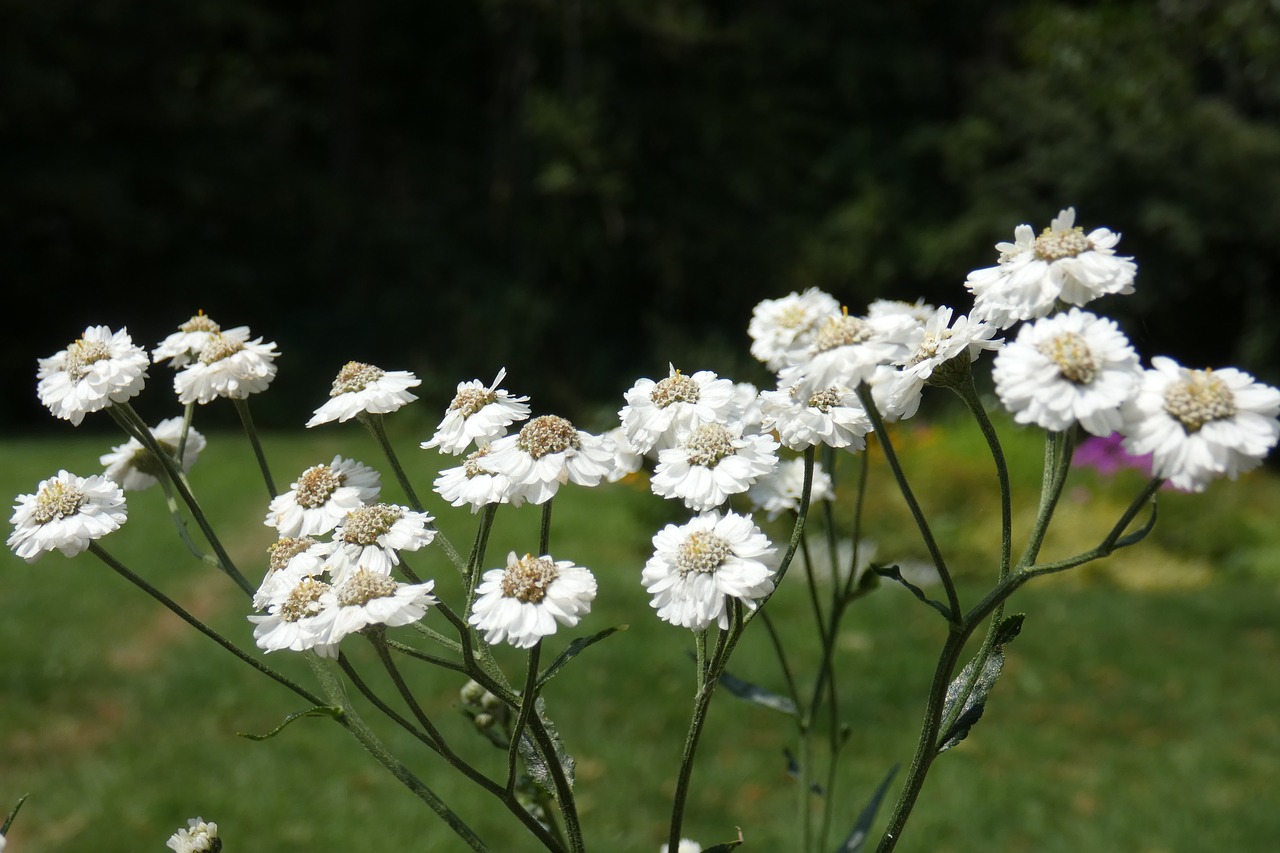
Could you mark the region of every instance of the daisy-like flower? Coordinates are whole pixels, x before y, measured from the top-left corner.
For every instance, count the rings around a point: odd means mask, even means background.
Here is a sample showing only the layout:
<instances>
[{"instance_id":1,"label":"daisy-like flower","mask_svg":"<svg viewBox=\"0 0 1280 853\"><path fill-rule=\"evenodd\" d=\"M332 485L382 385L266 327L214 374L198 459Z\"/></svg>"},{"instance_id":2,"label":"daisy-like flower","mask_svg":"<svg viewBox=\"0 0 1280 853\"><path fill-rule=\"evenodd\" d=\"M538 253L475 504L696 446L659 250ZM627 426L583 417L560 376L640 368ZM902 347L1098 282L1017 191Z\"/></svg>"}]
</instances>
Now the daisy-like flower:
<instances>
[{"instance_id":1,"label":"daisy-like flower","mask_svg":"<svg viewBox=\"0 0 1280 853\"><path fill-rule=\"evenodd\" d=\"M1236 369L1202 370L1187 369L1168 357L1155 357L1150 370L1145 371L1136 393L1123 407L1125 447L1132 455L1152 454L1153 475L1168 479L1176 489L1201 492L1213 478L1225 476L1231 479L1259 465L1276 444L1280 431L1280 390L1256 381L1250 374Z\"/></svg>"},{"instance_id":2,"label":"daisy-like flower","mask_svg":"<svg viewBox=\"0 0 1280 853\"><path fill-rule=\"evenodd\" d=\"M643 454L678 445L697 427L707 423L730 419L735 408L741 405L735 384L731 380L719 378L713 371L698 371L688 376L670 364L668 378L657 381L641 377L624 395L627 404L618 412L622 427L631 447L637 452Z\"/></svg>"},{"instance_id":3,"label":"daisy-like flower","mask_svg":"<svg viewBox=\"0 0 1280 853\"><path fill-rule=\"evenodd\" d=\"M995 248L1001 253L997 266L972 271L967 275L966 286L975 299L972 315L1006 329L1020 321L1046 316L1058 301L1080 306L1107 294L1129 294L1133 292L1136 265L1131 258L1116 256L1114 249L1121 236L1105 228L1097 228L1086 234L1075 222L1075 208L1064 209L1038 237L1026 223L1015 228L1015 242L999 242Z\"/></svg>"},{"instance_id":4,"label":"daisy-like flower","mask_svg":"<svg viewBox=\"0 0 1280 853\"><path fill-rule=\"evenodd\" d=\"M264 344L260 337L250 341L248 327L236 327L211 336L196 359L187 364L175 377L175 388L180 402L184 404L196 403L203 406L218 397L244 399L267 388L276 375L277 369L274 360L278 355L274 342Z\"/></svg>"},{"instance_id":5,"label":"daisy-like flower","mask_svg":"<svg viewBox=\"0 0 1280 853\"><path fill-rule=\"evenodd\" d=\"M458 384L455 396L432 438L419 446L424 449L439 448L442 453L461 454L474 442L478 448L506 435L511 424L527 419L530 413L527 396L517 397L498 387L507 373L502 367L491 385L486 388L479 379Z\"/></svg>"},{"instance_id":6,"label":"daisy-like flower","mask_svg":"<svg viewBox=\"0 0 1280 853\"><path fill-rule=\"evenodd\" d=\"M282 650L301 651L311 649L322 657L337 658L337 645L329 641L330 627L337 608L337 601L330 584L309 575L300 578L292 587L278 592L268 604L268 613L248 615L248 620L255 625L254 632L255 644L266 652Z\"/></svg>"},{"instance_id":7,"label":"daisy-like flower","mask_svg":"<svg viewBox=\"0 0 1280 853\"><path fill-rule=\"evenodd\" d=\"M804 461L801 457L780 462L775 470L755 482L747 491L747 496L755 509L764 511L771 522L784 512L798 510L803 495L804 479ZM821 465L815 462L810 497L811 502L835 499L832 479Z\"/></svg>"},{"instance_id":8,"label":"daisy-like flower","mask_svg":"<svg viewBox=\"0 0 1280 853\"><path fill-rule=\"evenodd\" d=\"M339 372L332 385L330 399L316 410L313 416L306 424L308 428L333 421L344 422L362 413L383 414L393 412L418 398L407 390L419 385L420 381L413 373L406 371L385 371L373 365L350 361Z\"/></svg>"},{"instance_id":9,"label":"daisy-like flower","mask_svg":"<svg viewBox=\"0 0 1280 853\"><path fill-rule=\"evenodd\" d=\"M344 637L375 624L396 627L416 622L423 618L428 608L439 602L432 592L434 581L412 584L400 583L385 574L361 568L350 574L342 584L335 587L333 591L337 607L329 624L327 641L335 645Z\"/></svg>"},{"instance_id":10,"label":"daisy-like flower","mask_svg":"<svg viewBox=\"0 0 1280 853\"><path fill-rule=\"evenodd\" d=\"M819 445L860 450L865 446L865 434L871 431L872 425L855 392L851 388L833 387L813 393L801 393L796 386L760 393L764 430L776 431L783 446L796 451Z\"/></svg>"},{"instance_id":11,"label":"daisy-like flower","mask_svg":"<svg viewBox=\"0 0 1280 853\"><path fill-rule=\"evenodd\" d=\"M357 508L349 512L339 527L333 531L333 541L324 546L334 585L343 583L349 574L361 568L389 575L400 562L399 551L418 551L435 539L436 531L432 525L433 517L425 512L416 512L402 506L381 503Z\"/></svg>"},{"instance_id":12,"label":"daisy-like flower","mask_svg":"<svg viewBox=\"0 0 1280 853\"><path fill-rule=\"evenodd\" d=\"M513 551L508 557L506 568L486 570L478 587L469 623L485 634L485 641L491 645L506 642L518 648L529 648L557 630L557 622L571 628L588 612L597 592L597 583L591 572L568 561L555 561L549 555L517 557Z\"/></svg>"},{"instance_id":13,"label":"daisy-like flower","mask_svg":"<svg viewBox=\"0 0 1280 853\"><path fill-rule=\"evenodd\" d=\"M10 521L14 528L7 541L7 546L28 563L33 563L46 552L58 550L68 557L85 551L91 542L119 528L126 521L127 511L123 490L113 481L101 476L80 477L61 469L56 477L40 482L34 494L18 495Z\"/></svg>"},{"instance_id":14,"label":"daisy-like flower","mask_svg":"<svg viewBox=\"0 0 1280 853\"><path fill-rule=\"evenodd\" d=\"M607 432L604 437L613 443L614 449L614 467L606 477L608 482L616 482L639 471L644 467L645 455L635 449L627 438L625 428L620 425Z\"/></svg>"},{"instance_id":15,"label":"daisy-like flower","mask_svg":"<svg viewBox=\"0 0 1280 853\"><path fill-rule=\"evenodd\" d=\"M268 547L269 559L268 570L253 599L253 607L258 610L266 610L271 603L285 597L304 577L316 577L325 574L324 554L319 542L310 536L300 537L282 536Z\"/></svg>"},{"instance_id":16,"label":"daisy-like flower","mask_svg":"<svg viewBox=\"0 0 1280 853\"><path fill-rule=\"evenodd\" d=\"M774 547L749 517L730 512L722 516L714 511L696 517L683 525L668 524L653 537L654 553L647 562L642 573L643 586L652 596L651 603L661 620L700 632L715 623L722 628L729 628L729 598L737 598L748 608L754 610L759 599L770 594L774 587Z\"/></svg>"},{"instance_id":17,"label":"daisy-like flower","mask_svg":"<svg viewBox=\"0 0 1280 853\"><path fill-rule=\"evenodd\" d=\"M201 310L187 321L178 327L178 331L169 335L151 353L152 360L157 364L168 358L171 367L178 369L198 358L207 344L221 332L221 327Z\"/></svg>"},{"instance_id":18,"label":"daisy-like flower","mask_svg":"<svg viewBox=\"0 0 1280 853\"><path fill-rule=\"evenodd\" d=\"M119 484L126 491L146 489L156 484L163 471L160 461L135 438L130 438L126 443L113 447L111 452L100 457L100 463L106 467L103 475ZM150 430L163 451L172 457L176 455L182 436L184 418L174 417L162 421ZM206 440L196 429L189 428L180 466L184 472L190 471L200 452L206 447Z\"/></svg>"},{"instance_id":19,"label":"daisy-like flower","mask_svg":"<svg viewBox=\"0 0 1280 853\"><path fill-rule=\"evenodd\" d=\"M166 846L177 853L219 853L222 849L222 843L218 835L217 823L204 821L200 816L188 820L188 827L177 831L168 839Z\"/></svg>"},{"instance_id":20,"label":"daisy-like flower","mask_svg":"<svg viewBox=\"0 0 1280 853\"><path fill-rule=\"evenodd\" d=\"M606 438L577 429L569 420L553 415L532 418L517 434L506 436L492 443L486 465L493 473L505 476L510 482L509 502L518 507L526 500L534 504L541 504L552 498L564 482L587 486L595 486L613 470L614 448Z\"/></svg>"},{"instance_id":21,"label":"daisy-like flower","mask_svg":"<svg viewBox=\"0 0 1280 853\"><path fill-rule=\"evenodd\" d=\"M461 465L442 470L433 483L434 490L454 507L470 505L473 513L487 505L510 502L511 482L505 475L495 473L490 469L487 458L491 450L491 445L484 445L466 457Z\"/></svg>"},{"instance_id":22,"label":"daisy-like flower","mask_svg":"<svg viewBox=\"0 0 1280 853\"><path fill-rule=\"evenodd\" d=\"M922 297L913 302L907 302L902 300L884 299L876 299L868 304L867 317L873 319L891 315L907 315L922 325L928 322L935 314L937 310L934 306L923 301Z\"/></svg>"},{"instance_id":23,"label":"daisy-like flower","mask_svg":"<svg viewBox=\"0 0 1280 853\"><path fill-rule=\"evenodd\" d=\"M953 309L943 306L934 310L923 323L913 352L899 363L901 369L890 392L890 408L899 411L914 411L918 406L918 398L925 384L949 384L956 379L950 367L957 367L962 375L983 350L999 350L1004 340L995 337L998 330L993 325L961 315L952 320Z\"/></svg>"},{"instance_id":24,"label":"daisy-like flower","mask_svg":"<svg viewBox=\"0 0 1280 853\"><path fill-rule=\"evenodd\" d=\"M37 390L40 401L56 416L78 426L87 413L99 411L115 403L124 402L140 393L147 377L147 368L150 362L144 349L133 344L125 328L114 332L106 326L91 326L86 329L81 337L51 357L38 359Z\"/></svg>"},{"instance_id":25,"label":"daisy-like flower","mask_svg":"<svg viewBox=\"0 0 1280 853\"><path fill-rule=\"evenodd\" d=\"M700 425L680 446L660 451L651 484L652 491L662 497L681 499L690 510L701 512L720 506L732 495L744 492L758 479L772 471L778 463L778 442L767 434L743 434L740 427L716 423Z\"/></svg>"},{"instance_id":26,"label":"daisy-like flower","mask_svg":"<svg viewBox=\"0 0 1280 853\"><path fill-rule=\"evenodd\" d=\"M1119 410L1139 382L1142 373L1136 353L1113 321L1073 307L1068 312L1041 319L1020 329L1015 341L1005 346L996 357L992 373L998 397L1019 423L1036 425L1051 431L1063 431L1076 422L1093 435L1105 436L1121 428L1123 420Z\"/></svg>"},{"instance_id":27,"label":"daisy-like flower","mask_svg":"<svg viewBox=\"0 0 1280 853\"><path fill-rule=\"evenodd\" d=\"M893 363L907 356L911 352L910 341L917 335L919 323L908 313L885 313L873 318L842 313L827 317L820 325L813 341L794 363L779 371L779 386L800 386L801 393L815 393L827 388L840 386L854 388L871 377L878 366Z\"/></svg>"},{"instance_id":28,"label":"daisy-like flower","mask_svg":"<svg viewBox=\"0 0 1280 853\"><path fill-rule=\"evenodd\" d=\"M832 296L816 288L810 288L801 293L793 292L784 297L762 301L755 306L747 331L752 340L750 351L753 357L762 362L772 371L777 371L793 361L793 354L804 350L811 342L821 321L827 317L840 314L840 302Z\"/></svg>"},{"instance_id":29,"label":"daisy-like flower","mask_svg":"<svg viewBox=\"0 0 1280 853\"><path fill-rule=\"evenodd\" d=\"M327 533L339 525L350 512L377 499L381 486L379 473L361 463L336 455L331 463L313 466L307 469L290 486L290 490L271 500L264 524L276 528L280 536L312 536Z\"/></svg>"}]
</instances>

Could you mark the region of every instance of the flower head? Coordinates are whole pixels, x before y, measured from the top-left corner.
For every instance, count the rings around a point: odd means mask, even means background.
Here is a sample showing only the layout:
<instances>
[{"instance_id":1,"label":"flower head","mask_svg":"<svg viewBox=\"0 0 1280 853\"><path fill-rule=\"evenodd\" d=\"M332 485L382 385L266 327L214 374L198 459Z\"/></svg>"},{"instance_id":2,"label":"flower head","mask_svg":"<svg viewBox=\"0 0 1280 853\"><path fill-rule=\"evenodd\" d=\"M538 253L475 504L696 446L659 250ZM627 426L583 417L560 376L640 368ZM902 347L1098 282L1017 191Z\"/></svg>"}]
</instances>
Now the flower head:
<instances>
[{"instance_id":1,"label":"flower head","mask_svg":"<svg viewBox=\"0 0 1280 853\"><path fill-rule=\"evenodd\" d=\"M491 445L484 445L466 457L461 465L442 470L433 483L434 490L454 507L470 505L473 513L487 505L510 502L511 483L509 478L490 469L487 457L491 450Z\"/></svg>"},{"instance_id":2,"label":"flower head","mask_svg":"<svg viewBox=\"0 0 1280 853\"><path fill-rule=\"evenodd\" d=\"M399 552L419 550L434 540L436 533L431 515L396 505L380 503L354 509L348 512L340 526L334 530L332 542L324 546L330 571L335 584L341 584L353 572L361 568L389 575L400 562Z\"/></svg>"},{"instance_id":3,"label":"flower head","mask_svg":"<svg viewBox=\"0 0 1280 853\"><path fill-rule=\"evenodd\" d=\"M910 398L918 397L926 384L945 384L954 380L957 376L952 369L959 364L959 371L967 371L969 366L983 350L998 350L1004 341L994 337L997 331L996 326L962 315L952 320L953 309L942 305L926 317L913 341L913 351L897 364L900 369L889 392L890 400L889 408L898 411L915 411L919 403Z\"/></svg>"},{"instance_id":4,"label":"flower head","mask_svg":"<svg viewBox=\"0 0 1280 853\"><path fill-rule=\"evenodd\" d=\"M765 511L769 520L774 520L783 512L798 510L803 496L805 464L803 458L795 458L781 462L775 470L755 482L747 491L747 496L756 509ZM816 462L813 470L810 500L814 501L834 499L835 495L831 476Z\"/></svg>"},{"instance_id":5,"label":"flower head","mask_svg":"<svg viewBox=\"0 0 1280 853\"><path fill-rule=\"evenodd\" d=\"M194 403L204 405L219 397L242 399L266 389L274 378L277 370L274 360L278 355L274 342L263 344L261 337L250 341L248 328L243 326L230 329L211 335L196 358L188 363L175 377L175 389L183 405Z\"/></svg>"},{"instance_id":6,"label":"flower head","mask_svg":"<svg viewBox=\"0 0 1280 853\"><path fill-rule=\"evenodd\" d=\"M306 425L308 428L336 420L344 422L362 413L383 414L393 412L418 398L407 390L420 384L420 380L409 371L385 371L372 365L351 361L342 368L333 382L329 400L317 409Z\"/></svg>"},{"instance_id":7,"label":"flower head","mask_svg":"<svg viewBox=\"0 0 1280 853\"><path fill-rule=\"evenodd\" d=\"M177 328L179 330L167 336L151 354L152 360L157 363L169 358L171 368L178 369L198 358L206 345L221 332L220 326L201 311Z\"/></svg>"},{"instance_id":8,"label":"flower head","mask_svg":"<svg viewBox=\"0 0 1280 853\"><path fill-rule=\"evenodd\" d=\"M669 364L669 376L657 381L641 377L624 395L627 404L619 411L621 425L632 449L641 454L678 445L695 429L704 424L728 419L740 403L734 383L710 371L699 371L687 375Z\"/></svg>"},{"instance_id":9,"label":"flower head","mask_svg":"<svg viewBox=\"0 0 1280 853\"><path fill-rule=\"evenodd\" d=\"M217 853L222 850L222 843L218 835L217 823L204 821L200 816L188 820L188 827L177 831L168 839L166 846L177 853Z\"/></svg>"},{"instance_id":10,"label":"flower head","mask_svg":"<svg viewBox=\"0 0 1280 853\"><path fill-rule=\"evenodd\" d=\"M1122 426L1120 407L1129 397L1142 375L1137 355L1113 321L1073 307L1068 312L1041 319L1020 329L1015 341L1007 345L996 357L992 373L997 394L1018 423L1035 424L1050 431L1061 431L1078 422L1087 432L1104 437Z\"/></svg>"},{"instance_id":11,"label":"flower head","mask_svg":"<svg viewBox=\"0 0 1280 853\"><path fill-rule=\"evenodd\" d=\"M1144 372L1135 394L1123 406L1125 449L1133 455L1152 454L1153 475L1167 479L1178 489L1200 492L1211 480L1222 475L1232 479L1260 464L1276 444L1280 433L1280 390L1255 381L1251 375L1237 369L1189 370L1168 357L1152 358L1152 368Z\"/></svg>"},{"instance_id":12,"label":"flower head","mask_svg":"<svg viewBox=\"0 0 1280 853\"><path fill-rule=\"evenodd\" d=\"M752 340L750 351L753 356L774 372L789 364L811 343L823 318L840 314L840 302L832 296L816 288L810 288L802 293L793 292L782 298L763 300L754 307L747 331Z\"/></svg>"},{"instance_id":13,"label":"flower head","mask_svg":"<svg viewBox=\"0 0 1280 853\"><path fill-rule=\"evenodd\" d=\"M491 452L485 459L485 467L493 473L506 477L510 484L509 502L518 507L525 501L535 504L543 504L554 496L561 484L568 482L588 486L595 486L613 470L614 448L606 438L577 429L570 421L558 416L547 415L531 419L517 434L505 436L491 444Z\"/></svg>"},{"instance_id":14,"label":"flower head","mask_svg":"<svg viewBox=\"0 0 1280 853\"><path fill-rule=\"evenodd\" d=\"M101 476L80 477L61 469L56 477L42 481L34 494L19 495L10 521L15 527L7 541L7 546L28 563L33 563L46 552L58 550L67 556L73 556L87 549L91 542L119 528L126 521L127 511L123 490L113 481Z\"/></svg>"},{"instance_id":15,"label":"flower head","mask_svg":"<svg viewBox=\"0 0 1280 853\"><path fill-rule=\"evenodd\" d=\"M336 455L331 463L313 466L307 469L290 485L290 490L272 499L264 524L276 528L281 536L312 536L327 533L339 525L351 511L373 502L379 495L381 486L379 473L361 463Z\"/></svg>"},{"instance_id":16,"label":"flower head","mask_svg":"<svg viewBox=\"0 0 1280 853\"><path fill-rule=\"evenodd\" d=\"M819 445L860 450L865 446L865 435L871 431L871 423L855 392L848 387L831 387L811 393L804 392L797 385L760 393L764 430L777 431L781 445L796 451Z\"/></svg>"},{"instance_id":17,"label":"flower head","mask_svg":"<svg viewBox=\"0 0 1280 853\"><path fill-rule=\"evenodd\" d=\"M1025 224L1015 228L1015 243L1001 242L995 246L1001 254L997 266L972 271L967 275L966 286L975 296L973 316L1005 329L1020 321L1046 316L1058 301L1080 307L1103 295L1132 293L1136 267L1131 258L1115 256L1114 248L1121 236L1105 228L1097 228L1087 234L1075 223L1075 208L1067 208L1038 236Z\"/></svg>"},{"instance_id":18,"label":"flower head","mask_svg":"<svg viewBox=\"0 0 1280 853\"><path fill-rule=\"evenodd\" d=\"M502 367L491 385L486 388L478 379L458 384L456 393L432 438L419 446L424 449L438 447L441 452L457 455L462 453L474 442L477 447L482 447L505 435L511 424L527 419L530 413L527 396L517 397L498 387L507 373Z\"/></svg>"},{"instance_id":19,"label":"flower head","mask_svg":"<svg viewBox=\"0 0 1280 853\"><path fill-rule=\"evenodd\" d=\"M321 656L332 658L337 657L337 645L329 641L331 625L337 610L337 602L331 585L315 576L303 575L290 585L278 585L267 604L268 614L254 614L247 617L254 625L254 638L257 646L267 652L282 650L301 651L311 649Z\"/></svg>"},{"instance_id":20,"label":"flower head","mask_svg":"<svg viewBox=\"0 0 1280 853\"><path fill-rule=\"evenodd\" d=\"M147 377L147 368L150 362L144 349L133 344L125 328L115 332L105 326L91 326L86 329L81 337L51 357L38 359L37 390L40 401L56 416L78 426L86 413L99 411L115 403L124 402L140 393Z\"/></svg>"},{"instance_id":21,"label":"flower head","mask_svg":"<svg viewBox=\"0 0 1280 853\"><path fill-rule=\"evenodd\" d=\"M651 484L654 493L664 497L681 499L689 509L700 512L720 506L732 495L744 492L758 479L776 468L778 443L772 436L764 434L743 434L740 427L713 422L698 426L681 445L660 451Z\"/></svg>"},{"instance_id":22,"label":"flower head","mask_svg":"<svg viewBox=\"0 0 1280 853\"><path fill-rule=\"evenodd\" d=\"M796 354L791 363L779 371L779 386L798 386L801 393L814 393L832 387L856 388L861 382L868 380L879 366L893 363L910 354L910 342L917 333L920 324L910 312L887 312L872 316L855 316L846 312L828 316L822 320L812 341L804 351Z\"/></svg>"},{"instance_id":23,"label":"flower head","mask_svg":"<svg viewBox=\"0 0 1280 853\"><path fill-rule=\"evenodd\" d=\"M723 515L713 511L694 518L684 525L667 525L653 537L654 553L647 562L642 573L642 581L660 618L675 625L701 631L716 623L721 628L729 627L729 598L737 598L749 609L754 609L759 599L771 593L774 587L773 546L749 517L730 512Z\"/></svg>"},{"instance_id":24,"label":"flower head","mask_svg":"<svg viewBox=\"0 0 1280 853\"><path fill-rule=\"evenodd\" d=\"M435 581L413 584L401 583L382 573L360 568L348 575L345 581L333 589L336 607L328 626L327 642L335 644L348 634L355 633L371 625L400 626L420 621L429 607L439 602L431 593Z\"/></svg>"},{"instance_id":25,"label":"flower head","mask_svg":"<svg viewBox=\"0 0 1280 853\"><path fill-rule=\"evenodd\" d=\"M116 482L126 491L146 489L156 484L162 471L161 463L137 438L130 438L126 443L113 447L112 452L101 456L99 461L105 466L104 476ZM179 416L162 421L150 431L163 451L172 456L176 455L181 442L184 419ZM188 429L180 467L185 472L190 471L200 452L206 447L206 440L196 429Z\"/></svg>"},{"instance_id":26,"label":"flower head","mask_svg":"<svg viewBox=\"0 0 1280 853\"><path fill-rule=\"evenodd\" d=\"M508 557L506 568L486 571L476 589L476 598L468 622L485 633L485 641L491 645L506 642L518 648L530 648L543 638L555 632L559 623L571 628L588 612L597 592L596 580L590 571L569 561L556 561L546 555L517 557L513 551Z\"/></svg>"}]
</instances>

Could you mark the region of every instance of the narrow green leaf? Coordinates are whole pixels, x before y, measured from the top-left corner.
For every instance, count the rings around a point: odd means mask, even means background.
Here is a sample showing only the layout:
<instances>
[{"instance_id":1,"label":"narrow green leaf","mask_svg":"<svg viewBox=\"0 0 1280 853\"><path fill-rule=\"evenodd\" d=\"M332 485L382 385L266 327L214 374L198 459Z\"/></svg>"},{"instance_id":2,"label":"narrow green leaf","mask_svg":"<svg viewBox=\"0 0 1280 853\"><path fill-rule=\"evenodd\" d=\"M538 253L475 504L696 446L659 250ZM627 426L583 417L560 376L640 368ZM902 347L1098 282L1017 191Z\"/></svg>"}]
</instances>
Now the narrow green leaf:
<instances>
[{"instance_id":1,"label":"narrow green leaf","mask_svg":"<svg viewBox=\"0 0 1280 853\"><path fill-rule=\"evenodd\" d=\"M570 660L590 646L617 632L627 630L628 625L622 625L606 629L588 637L583 637L573 640L566 648L538 677L537 686L539 690Z\"/></svg>"},{"instance_id":2,"label":"narrow green leaf","mask_svg":"<svg viewBox=\"0 0 1280 853\"><path fill-rule=\"evenodd\" d=\"M787 774L798 780L800 777L800 770L798 762L792 752L788 749L784 748L784 755L787 761ZM809 787L811 792L819 796L824 796L825 792L821 785L815 782L811 782Z\"/></svg>"},{"instance_id":3,"label":"narrow green leaf","mask_svg":"<svg viewBox=\"0 0 1280 853\"><path fill-rule=\"evenodd\" d=\"M7 835L12 824L18 812L29 795L29 793L23 795L18 801L8 815L4 823L0 828L0 835Z\"/></svg>"},{"instance_id":4,"label":"narrow green leaf","mask_svg":"<svg viewBox=\"0 0 1280 853\"><path fill-rule=\"evenodd\" d=\"M520 739L519 750L530 778L540 787L553 795L557 792L551 771L538 749L536 744L526 727ZM543 698L537 697L534 710L546 731L552 743L556 759L559 763L571 789L574 781L575 761L567 752L555 726L545 714L545 704Z\"/></svg>"},{"instance_id":5,"label":"narrow green leaf","mask_svg":"<svg viewBox=\"0 0 1280 853\"><path fill-rule=\"evenodd\" d=\"M774 693L756 685L738 678L727 672L723 672L718 681L728 692L737 697L761 706L792 716L797 716L798 712L795 703L791 698Z\"/></svg>"},{"instance_id":6,"label":"narrow green leaf","mask_svg":"<svg viewBox=\"0 0 1280 853\"><path fill-rule=\"evenodd\" d=\"M237 733L242 737L255 741L261 741L276 736L287 726L299 719L305 717L327 717L340 721L345 713L340 706L315 706L308 709L288 715L281 724L271 731L261 735L245 733Z\"/></svg>"},{"instance_id":7,"label":"narrow green leaf","mask_svg":"<svg viewBox=\"0 0 1280 853\"><path fill-rule=\"evenodd\" d=\"M740 829L739 828L737 840L717 844L709 848L704 849L703 853L725 853L738 847L744 843L744 840Z\"/></svg>"},{"instance_id":8,"label":"narrow green leaf","mask_svg":"<svg viewBox=\"0 0 1280 853\"><path fill-rule=\"evenodd\" d=\"M898 765L894 765L888 772L876 789L860 813L850 833L841 846L837 848L836 853L858 853L862 848L868 837L877 812L885 797L892 779L898 770Z\"/></svg>"},{"instance_id":9,"label":"narrow green leaf","mask_svg":"<svg viewBox=\"0 0 1280 853\"><path fill-rule=\"evenodd\" d=\"M947 619L951 620L951 613L948 607L942 603L928 597L923 590L905 579L897 565L883 566L872 565L871 569L876 575L894 580L906 588L922 602L936 609Z\"/></svg>"},{"instance_id":10,"label":"narrow green leaf","mask_svg":"<svg viewBox=\"0 0 1280 853\"><path fill-rule=\"evenodd\" d=\"M1151 513L1149 519L1143 527L1118 539L1115 545L1116 549L1127 547L1136 544L1144 539L1154 528L1156 523L1158 506L1153 499Z\"/></svg>"},{"instance_id":11,"label":"narrow green leaf","mask_svg":"<svg viewBox=\"0 0 1280 853\"><path fill-rule=\"evenodd\" d=\"M952 724L940 739L939 754L955 746L965 739L973 725L980 719L984 711L987 697L1002 672L1005 660L1004 647L1020 633L1025 618L1025 614L1016 614L1003 620L997 628L990 654L981 664L981 671L975 670L979 663L976 658L969 661L948 687L942 714L944 720L950 718L963 697L963 702Z\"/></svg>"}]
</instances>

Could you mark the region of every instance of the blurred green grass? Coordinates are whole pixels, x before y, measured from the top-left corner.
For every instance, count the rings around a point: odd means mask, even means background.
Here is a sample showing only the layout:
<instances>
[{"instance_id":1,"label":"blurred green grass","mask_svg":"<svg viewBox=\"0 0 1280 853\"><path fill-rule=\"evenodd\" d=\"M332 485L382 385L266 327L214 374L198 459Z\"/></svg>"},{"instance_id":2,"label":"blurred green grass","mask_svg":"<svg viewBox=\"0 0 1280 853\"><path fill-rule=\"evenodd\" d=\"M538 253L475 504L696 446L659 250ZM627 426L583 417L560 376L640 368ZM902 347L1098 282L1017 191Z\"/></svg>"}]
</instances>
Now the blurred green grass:
<instances>
[{"instance_id":1,"label":"blurred green grass","mask_svg":"<svg viewBox=\"0 0 1280 853\"><path fill-rule=\"evenodd\" d=\"M1280 834L1275 761L1280 757L1280 564L1274 518L1280 480L1266 470L1196 495L1161 493L1159 525L1148 541L1096 564L1023 587L1009 607L1028 616L983 719L968 740L938 760L899 850L907 851L1269 851ZM170 833L197 814L219 823L229 850L352 849L463 850L436 818L330 722L306 718L262 744L237 735L269 731L302 703L182 625L92 557L48 556L29 566L5 551L0 609L0 812L28 792L9 849L53 853L159 850ZM573 637L621 624L629 629L586 651L547 687L547 706L577 763L577 794L591 850L655 851L663 839L692 693L689 634L656 620L638 580L653 531L684 514L634 481L587 489L566 487L555 500L552 554L591 567L601 594L583 625L549 640L551 656ZM836 791L846 824L890 766L908 761L943 624L900 588L886 586L854 605L839 639L840 716L852 730ZM792 851L797 798L782 752L798 748L788 718L720 696L699 754L685 833L708 844L745 834L748 850ZM975 429L946 420L901 424L893 437L968 601L977 600L994 570L998 512L987 451ZM244 597L180 546L157 489L131 495L129 521L104 547L231 638L252 645ZM260 522L268 499L243 436L218 434L191 475L196 489L239 566L256 581L273 533ZM0 483L10 496L28 492L60 468L91 474L116 437L51 430L50 438L10 439L0 444ZM1044 555L1048 559L1095 545L1142 482L1136 473L1106 479L1082 470L1074 474ZM385 740L498 851L532 850L520 827L474 788L371 714ZM341 453L388 471L374 444L357 427L332 425L303 434L266 435L267 454L281 490L302 469ZM864 533L875 541L879 560L908 561L925 556L877 450L873 449ZM426 667L411 673L423 702L450 741L482 767L498 773L504 757L471 732L457 708L458 676ZM470 546L476 517L442 504L429 490L438 456L416 449L427 430L392 424L392 435L418 492L459 551ZM1022 533L1036 504L1041 449L1037 433L1000 423L1015 481L1015 520ZM797 571L769 604L775 621L789 631L799 677L806 681L808 598ZM536 546L539 510L503 508L486 563ZM782 675L761 631L752 630L739 648L731 672L781 692ZM412 562L448 599L459 591L456 576L436 549ZM275 653L266 662L306 684L312 679L303 662ZM359 665L373 663L357 641L344 646ZM398 501L401 492L385 472L387 498Z\"/></svg>"}]
</instances>

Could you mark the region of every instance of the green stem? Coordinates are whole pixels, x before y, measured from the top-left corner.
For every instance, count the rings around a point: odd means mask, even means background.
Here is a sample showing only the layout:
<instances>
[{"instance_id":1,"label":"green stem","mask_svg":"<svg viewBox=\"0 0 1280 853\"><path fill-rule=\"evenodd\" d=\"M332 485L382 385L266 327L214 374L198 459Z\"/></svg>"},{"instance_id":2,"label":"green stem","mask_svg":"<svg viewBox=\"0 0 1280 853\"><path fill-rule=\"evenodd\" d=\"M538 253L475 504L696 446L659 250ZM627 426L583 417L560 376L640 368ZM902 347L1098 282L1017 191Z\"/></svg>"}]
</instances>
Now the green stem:
<instances>
[{"instance_id":1,"label":"green stem","mask_svg":"<svg viewBox=\"0 0 1280 853\"><path fill-rule=\"evenodd\" d=\"M249 439L269 494L272 499L277 496L277 492L258 433L254 425L247 398L232 398L236 409L246 433Z\"/></svg>"}]
</instances>

